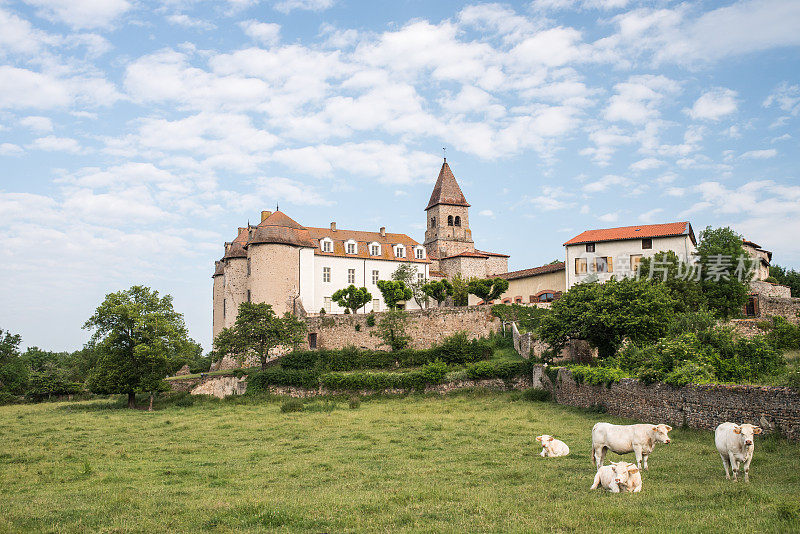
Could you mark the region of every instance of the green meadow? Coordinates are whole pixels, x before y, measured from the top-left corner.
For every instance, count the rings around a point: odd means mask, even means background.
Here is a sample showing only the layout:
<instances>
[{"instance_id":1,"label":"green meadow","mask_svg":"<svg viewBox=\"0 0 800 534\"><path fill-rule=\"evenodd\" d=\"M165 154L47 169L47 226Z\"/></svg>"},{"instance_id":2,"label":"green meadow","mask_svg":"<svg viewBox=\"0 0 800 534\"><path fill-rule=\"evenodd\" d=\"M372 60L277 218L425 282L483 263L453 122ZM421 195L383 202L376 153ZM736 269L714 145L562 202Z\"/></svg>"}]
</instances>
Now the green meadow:
<instances>
[{"instance_id":1,"label":"green meadow","mask_svg":"<svg viewBox=\"0 0 800 534\"><path fill-rule=\"evenodd\" d=\"M477 390L442 397L422 395L365 399L353 409L346 400L313 400L301 412L281 413L281 399L245 397L220 401L207 399L159 404L156 412L125 410L116 399L0 407L0 532L455 532L782 532L800 532L800 445L775 437L758 437L750 484L727 482L710 431L674 429L671 444L656 447L640 494L612 494L589 490L594 474L590 459L590 429L596 421L624 422L619 418L523 399L519 393L495 393ZM542 459L534 437L545 432L566 441L573 452L566 458Z\"/></svg>"}]
</instances>

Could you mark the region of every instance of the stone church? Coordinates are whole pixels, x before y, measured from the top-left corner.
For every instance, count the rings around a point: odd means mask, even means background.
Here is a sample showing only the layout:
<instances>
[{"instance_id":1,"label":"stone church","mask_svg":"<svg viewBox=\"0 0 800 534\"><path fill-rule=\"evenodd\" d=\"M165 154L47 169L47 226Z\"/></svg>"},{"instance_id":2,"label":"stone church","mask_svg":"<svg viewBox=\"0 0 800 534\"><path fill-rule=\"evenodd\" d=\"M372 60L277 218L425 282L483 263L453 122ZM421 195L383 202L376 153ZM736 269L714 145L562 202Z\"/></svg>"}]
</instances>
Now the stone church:
<instances>
[{"instance_id":1,"label":"stone church","mask_svg":"<svg viewBox=\"0 0 800 534\"><path fill-rule=\"evenodd\" d=\"M384 310L385 305L377 285L378 280L388 280L399 265L406 263L414 266L418 280L452 278L459 274L465 278L484 277L507 272L508 255L476 250L469 226L469 205L445 158L426 209L426 233L422 244L405 234L390 233L384 228L374 231L339 229L334 221L326 228L305 227L281 211L263 211L259 224L239 228L233 241L225 243L223 257L215 263L213 278L213 336L234 323L239 304L243 302L265 302L271 304L276 313L292 312L300 315L319 312L340 313L345 312L332 299L333 292L351 285L366 287L373 296L373 301L365 306L364 312ZM413 300L406 303L406 309L419 308Z\"/></svg>"}]
</instances>

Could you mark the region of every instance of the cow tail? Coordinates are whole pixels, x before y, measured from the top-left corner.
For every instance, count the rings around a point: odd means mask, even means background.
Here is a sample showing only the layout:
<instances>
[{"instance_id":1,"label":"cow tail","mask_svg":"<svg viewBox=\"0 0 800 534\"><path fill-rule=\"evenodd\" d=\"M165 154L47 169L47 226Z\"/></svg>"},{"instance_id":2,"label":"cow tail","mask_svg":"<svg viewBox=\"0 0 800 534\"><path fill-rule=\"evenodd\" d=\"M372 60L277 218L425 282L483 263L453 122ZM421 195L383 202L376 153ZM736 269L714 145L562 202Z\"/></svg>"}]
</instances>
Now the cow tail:
<instances>
[{"instance_id":1,"label":"cow tail","mask_svg":"<svg viewBox=\"0 0 800 534\"><path fill-rule=\"evenodd\" d=\"M597 466L597 463L595 455L595 449L593 445L592 444L591 453L591 458L593 465L596 469Z\"/></svg>"}]
</instances>

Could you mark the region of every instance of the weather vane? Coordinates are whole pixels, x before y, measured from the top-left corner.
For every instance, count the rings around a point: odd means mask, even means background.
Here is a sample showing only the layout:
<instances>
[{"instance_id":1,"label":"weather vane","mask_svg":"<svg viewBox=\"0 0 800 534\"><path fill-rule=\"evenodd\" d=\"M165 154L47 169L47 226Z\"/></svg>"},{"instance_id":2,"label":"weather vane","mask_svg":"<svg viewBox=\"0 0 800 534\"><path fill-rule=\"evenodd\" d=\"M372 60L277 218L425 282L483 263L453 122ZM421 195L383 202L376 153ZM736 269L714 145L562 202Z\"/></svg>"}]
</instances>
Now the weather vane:
<instances>
[{"instance_id":1,"label":"weather vane","mask_svg":"<svg viewBox=\"0 0 800 534\"><path fill-rule=\"evenodd\" d=\"M446 161L446 147L444 147L442 148L443 152L443 156L445 163Z\"/></svg>"}]
</instances>

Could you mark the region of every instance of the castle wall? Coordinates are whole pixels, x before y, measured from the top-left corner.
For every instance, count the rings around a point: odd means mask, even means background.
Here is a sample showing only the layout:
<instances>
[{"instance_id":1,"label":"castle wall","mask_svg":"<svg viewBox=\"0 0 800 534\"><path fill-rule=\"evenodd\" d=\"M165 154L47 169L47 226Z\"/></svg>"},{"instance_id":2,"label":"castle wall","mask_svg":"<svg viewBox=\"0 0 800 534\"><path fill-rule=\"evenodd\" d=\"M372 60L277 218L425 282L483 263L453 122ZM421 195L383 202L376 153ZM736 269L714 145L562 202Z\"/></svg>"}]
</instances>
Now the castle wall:
<instances>
[{"instance_id":1,"label":"castle wall","mask_svg":"<svg viewBox=\"0 0 800 534\"><path fill-rule=\"evenodd\" d=\"M271 305L276 314L282 315L286 312L292 312L295 297L299 297L300 265L300 248L288 245L276 244L255 244L248 247L248 256L250 263L249 289L251 293L251 302L258 303L266 303Z\"/></svg>"},{"instance_id":2,"label":"castle wall","mask_svg":"<svg viewBox=\"0 0 800 534\"><path fill-rule=\"evenodd\" d=\"M483 277L488 277L492 276L496 274L504 273L508 272L508 258L499 256L490 256L486 261L486 273Z\"/></svg>"},{"instance_id":3,"label":"castle wall","mask_svg":"<svg viewBox=\"0 0 800 534\"><path fill-rule=\"evenodd\" d=\"M427 348L458 331L466 331L470 338L485 337L499 329L500 325L499 319L491 315L491 307L486 306L478 307L446 307L412 311L408 312L409 321L406 331L412 338L412 347L419 349ZM378 326L367 326L367 314L307 317L308 334L317 334L317 348L336 349L353 346L369 349L387 348L381 346L381 340L373 334ZM380 322L382 313L375 313L376 325Z\"/></svg>"},{"instance_id":4,"label":"castle wall","mask_svg":"<svg viewBox=\"0 0 800 534\"><path fill-rule=\"evenodd\" d=\"M224 290L224 275L217 275L213 277L212 316L212 338L215 338L220 331L224 328L223 308Z\"/></svg>"},{"instance_id":5,"label":"castle wall","mask_svg":"<svg viewBox=\"0 0 800 534\"><path fill-rule=\"evenodd\" d=\"M522 302L527 303L531 302L530 298L545 290L566 292L566 282L564 270L540 274L509 280L509 288L499 299L500 303L505 298L511 298L513 303L516 297L522 297Z\"/></svg>"},{"instance_id":6,"label":"castle wall","mask_svg":"<svg viewBox=\"0 0 800 534\"><path fill-rule=\"evenodd\" d=\"M223 328L232 327L235 321L238 311L239 304L246 301L248 285L247 268L247 260L244 258L228 258L224 267L223 307L222 320Z\"/></svg>"}]
</instances>

